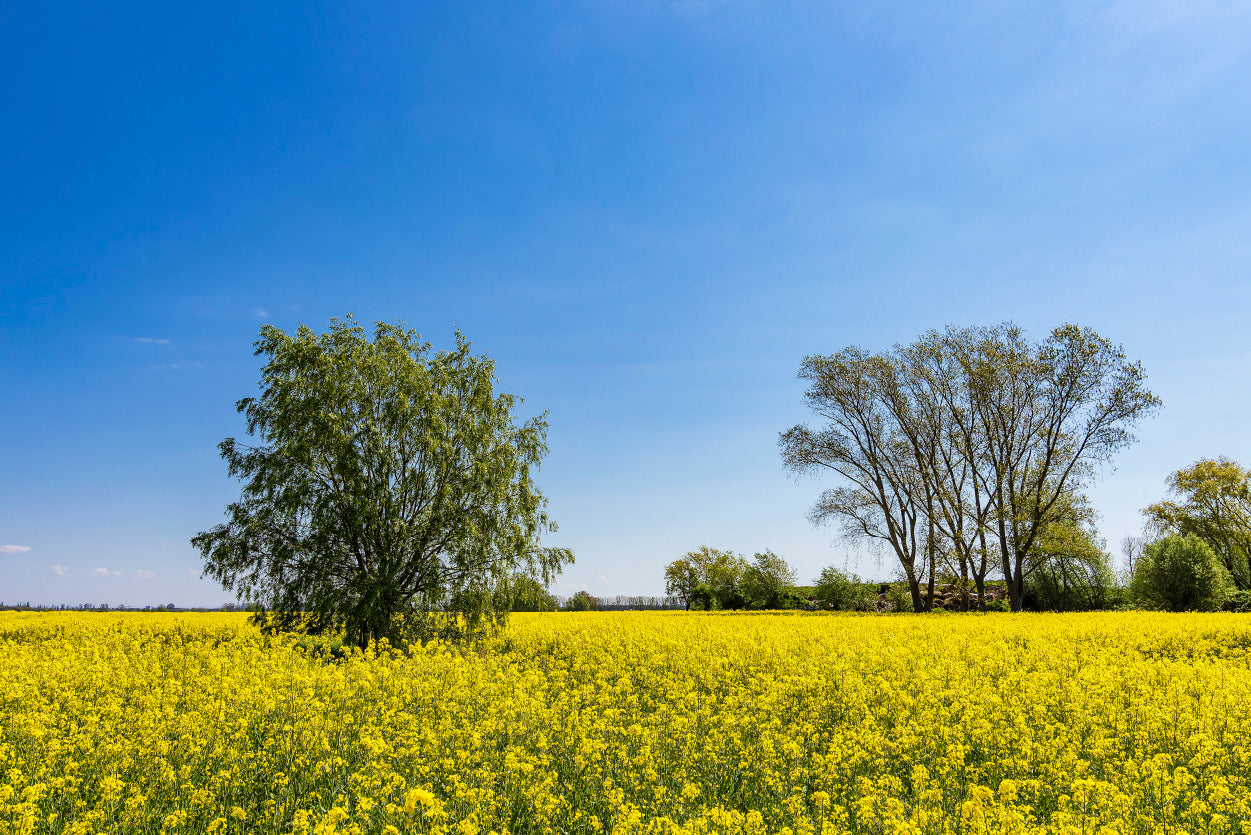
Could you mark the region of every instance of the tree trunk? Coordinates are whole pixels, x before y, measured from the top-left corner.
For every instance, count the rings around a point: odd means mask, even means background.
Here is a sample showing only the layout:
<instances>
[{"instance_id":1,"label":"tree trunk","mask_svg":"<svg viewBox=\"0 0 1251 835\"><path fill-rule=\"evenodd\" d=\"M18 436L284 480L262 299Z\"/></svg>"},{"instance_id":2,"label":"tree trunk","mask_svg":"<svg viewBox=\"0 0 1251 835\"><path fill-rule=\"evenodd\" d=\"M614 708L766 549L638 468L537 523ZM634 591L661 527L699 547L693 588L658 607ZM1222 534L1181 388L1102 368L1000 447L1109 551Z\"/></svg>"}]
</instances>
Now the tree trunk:
<instances>
[{"instance_id":1,"label":"tree trunk","mask_svg":"<svg viewBox=\"0 0 1251 835\"><path fill-rule=\"evenodd\" d=\"M915 613L921 613L925 611L923 601L920 592L920 585L915 572L915 564L911 563L906 563L903 565L910 592Z\"/></svg>"},{"instance_id":2,"label":"tree trunk","mask_svg":"<svg viewBox=\"0 0 1251 835\"><path fill-rule=\"evenodd\" d=\"M927 594L924 603L925 611L932 611L934 605L935 593L935 579L933 567L933 561L931 557L931 562L927 586Z\"/></svg>"},{"instance_id":3,"label":"tree trunk","mask_svg":"<svg viewBox=\"0 0 1251 835\"><path fill-rule=\"evenodd\" d=\"M1022 561L1018 555L1015 561L1015 572L1011 572L1008 578L1007 583L1011 611L1015 613L1021 612L1023 608L1023 592Z\"/></svg>"},{"instance_id":4,"label":"tree trunk","mask_svg":"<svg viewBox=\"0 0 1251 835\"><path fill-rule=\"evenodd\" d=\"M908 581L914 609L914 613L921 613L925 612L924 603L921 596L919 583L915 577L910 575Z\"/></svg>"}]
</instances>

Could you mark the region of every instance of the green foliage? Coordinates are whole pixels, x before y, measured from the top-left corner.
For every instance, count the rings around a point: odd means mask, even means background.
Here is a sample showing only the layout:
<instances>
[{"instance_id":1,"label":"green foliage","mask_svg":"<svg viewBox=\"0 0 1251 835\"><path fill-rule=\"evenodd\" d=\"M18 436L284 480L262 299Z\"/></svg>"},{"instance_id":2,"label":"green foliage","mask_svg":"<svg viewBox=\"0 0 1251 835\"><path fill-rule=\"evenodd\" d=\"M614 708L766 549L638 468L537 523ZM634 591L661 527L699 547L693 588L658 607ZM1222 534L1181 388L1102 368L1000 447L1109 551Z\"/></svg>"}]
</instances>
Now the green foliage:
<instances>
[{"instance_id":1,"label":"green foliage","mask_svg":"<svg viewBox=\"0 0 1251 835\"><path fill-rule=\"evenodd\" d=\"M1093 524L1094 515L1083 497L1069 493L1062 497L1053 510L1053 519L1044 529L1038 541L1032 573L1028 576L1027 587L1034 608L1045 611L1077 611L1105 609L1115 604L1116 580L1110 557L1104 550Z\"/></svg>"},{"instance_id":2,"label":"green foliage","mask_svg":"<svg viewBox=\"0 0 1251 835\"><path fill-rule=\"evenodd\" d=\"M563 608L567 611L594 611L599 609L599 600L584 590L580 590L569 599Z\"/></svg>"},{"instance_id":3,"label":"green foliage","mask_svg":"<svg viewBox=\"0 0 1251 835\"><path fill-rule=\"evenodd\" d=\"M742 580L749 566L744 558L732 552L724 552L706 566L706 586L713 599L715 609L740 609L746 607L746 600L742 592Z\"/></svg>"},{"instance_id":4,"label":"green foliage","mask_svg":"<svg viewBox=\"0 0 1251 835\"><path fill-rule=\"evenodd\" d=\"M1108 609L1117 602L1117 591L1114 574L1107 554L1098 553L1087 559L1063 559L1045 562L1030 577L1027 585L1028 593L1033 601L1033 608L1043 611L1084 611Z\"/></svg>"},{"instance_id":5,"label":"green foliage","mask_svg":"<svg viewBox=\"0 0 1251 835\"><path fill-rule=\"evenodd\" d=\"M696 601L697 596L702 596L707 591L700 588L703 580L700 574L700 567L689 556L677 559L666 566L665 572L666 594L676 598L688 611Z\"/></svg>"},{"instance_id":6,"label":"green foliage","mask_svg":"<svg viewBox=\"0 0 1251 835\"><path fill-rule=\"evenodd\" d=\"M741 589L743 577L749 567L748 563L740 556L732 552L719 550L705 545L670 563L665 569L666 593L679 599L687 609L743 609L746 602Z\"/></svg>"},{"instance_id":7,"label":"green foliage","mask_svg":"<svg viewBox=\"0 0 1251 835\"><path fill-rule=\"evenodd\" d=\"M889 585L885 593L887 598L886 602L890 611L898 613L913 611L914 607L907 583L895 582Z\"/></svg>"},{"instance_id":8,"label":"green foliage","mask_svg":"<svg viewBox=\"0 0 1251 835\"><path fill-rule=\"evenodd\" d=\"M342 660L352 654L352 646L344 645L341 636L325 636L305 635L294 642L293 646L315 658L326 660Z\"/></svg>"},{"instance_id":9,"label":"green foliage","mask_svg":"<svg viewBox=\"0 0 1251 835\"><path fill-rule=\"evenodd\" d=\"M790 609L807 607L807 600L794 589L796 578L794 572L783 558L768 550L754 555L751 563L733 552L702 546L667 565L665 571L666 593L676 598L687 610L772 609Z\"/></svg>"},{"instance_id":10,"label":"green foliage","mask_svg":"<svg viewBox=\"0 0 1251 835\"><path fill-rule=\"evenodd\" d=\"M1210 611L1218 609L1233 589L1229 575L1212 549L1200 537L1173 535L1148 545L1143 556L1136 565L1130 588L1132 598L1146 607L1178 611Z\"/></svg>"},{"instance_id":11,"label":"green foliage","mask_svg":"<svg viewBox=\"0 0 1251 835\"><path fill-rule=\"evenodd\" d=\"M1251 472L1229 458L1201 459L1190 467L1173 473L1168 478L1169 492L1180 498L1180 502L1164 501L1149 506L1143 511L1151 528L1162 534L1194 535L1202 538L1218 556L1238 589L1251 590Z\"/></svg>"},{"instance_id":12,"label":"green foliage","mask_svg":"<svg viewBox=\"0 0 1251 835\"><path fill-rule=\"evenodd\" d=\"M797 610L810 608L810 604L808 598L798 589L791 587L782 590L775 600L771 608L779 610Z\"/></svg>"},{"instance_id":13,"label":"green foliage","mask_svg":"<svg viewBox=\"0 0 1251 835\"><path fill-rule=\"evenodd\" d=\"M546 415L516 425L514 396L495 393L494 362L471 353L469 343L458 331L455 350L436 352L404 326L376 323L372 341L350 315L321 335L302 325L292 335L267 324L254 347L265 358L258 396L238 401L254 446L228 438L219 446L231 475L244 481L241 499L227 507L228 520L191 540L205 559L205 574L265 610L256 618L266 629L341 630L362 648L380 637L398 643L415 636L477 633L500 623L508 612L495 592L519 572L546 582L574 557L567 549L539 547L540 534L555 530L532 476L546 450Z\"/></svg>"},{"instance_id":14,"label":"green foliage","mask_svg":"<svg viewBox=\"0 0 1251 835\"><path fill-rule=\"evenodd\" d=\"M1222 611L1238 613L1251 613L1251 591L1241 590L1235 590L1226 596L1222 602L1220 607Z\"/></svg>"},{"instance_id":15,"label":"green foliage","mask_svg":"<svg viewBox=\"0 0 1251 835\"><path fill-rule=\"evenodd\" d=\"M858 576L846 574L834 566L826 566L815 582L815 596L825 608L837 610L849 610L861 608L866 596L862 582Z\"/></svg>"},{"instance_id":16,"label":"green foliage","mask_svg":"<svg viewBox=\"0 0 1251 835\"><path fill-rule=\"evenodd\" d=\"M516 574L509 582L500 586L496 592L497 598L495 602L496 608L516 612L551 612L557 610L558 605L555 597L548 592L545 584L531 577Z\"/></svg>"},{"instance_id":17,"label":"green foliage","mask_svg":"<svg viewBox=\"0 0 1251 835\"><path fill-rule=\"evenodd\" d=\"M796 583L796 574L781 556L774 554L770 549L764 552L755 554L752 563L744 569L741 575L741 594L748 608L757 609L772 609L785 608L780 605L784 593Z\"/></svg>"}]
</instances>

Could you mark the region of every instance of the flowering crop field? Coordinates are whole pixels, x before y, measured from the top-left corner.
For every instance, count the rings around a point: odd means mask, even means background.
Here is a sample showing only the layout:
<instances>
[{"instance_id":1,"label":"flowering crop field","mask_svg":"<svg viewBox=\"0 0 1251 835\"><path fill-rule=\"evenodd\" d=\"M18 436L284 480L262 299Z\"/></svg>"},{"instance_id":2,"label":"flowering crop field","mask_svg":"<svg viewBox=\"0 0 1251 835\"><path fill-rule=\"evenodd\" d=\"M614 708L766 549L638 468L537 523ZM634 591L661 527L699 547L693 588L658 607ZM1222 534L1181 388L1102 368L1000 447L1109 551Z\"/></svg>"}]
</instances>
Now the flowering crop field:
<instances>
[{"instance_id":1,"label":"flowering crop field","mask_svg":"<svg viewBox=\"0 0 1251 835\"><path fill-rule=\"evenodd\" d=\"M472 652L445 645L332 659L312 656L288 638L266 638L237 614L33 614L0 612L0 833L789 832L1251 832L1251 620L1244 616L1158 614L878 616L778 614L593 613L514 616L508 631Z\"/></svg>"}]
</instances>

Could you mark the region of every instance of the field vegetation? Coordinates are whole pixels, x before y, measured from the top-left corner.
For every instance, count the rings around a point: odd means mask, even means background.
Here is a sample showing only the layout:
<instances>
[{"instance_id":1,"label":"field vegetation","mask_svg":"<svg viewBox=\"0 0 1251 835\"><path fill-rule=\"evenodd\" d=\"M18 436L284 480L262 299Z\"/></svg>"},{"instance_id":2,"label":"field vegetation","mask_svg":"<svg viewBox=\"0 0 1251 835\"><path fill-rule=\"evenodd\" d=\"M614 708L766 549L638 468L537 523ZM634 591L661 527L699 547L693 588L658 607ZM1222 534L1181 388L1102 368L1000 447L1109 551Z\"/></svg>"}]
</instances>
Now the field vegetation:
<instances>
[{"instance_id":1,"label":"field vegetation","mask_svg":"<svg viewBox=\"0 0 1251 835\"><path fill-rule=\"evenodd\" d=\"M1233 614L885 615L814 613L559 612L514 615L507 629L476 645L425 644L402 651L262 633L241 614L99 613L0 613L0 833L364 833L1061 832L1066 833L1247 832L1251 816L1251 623Z\"/></svg>"}]
</instances>

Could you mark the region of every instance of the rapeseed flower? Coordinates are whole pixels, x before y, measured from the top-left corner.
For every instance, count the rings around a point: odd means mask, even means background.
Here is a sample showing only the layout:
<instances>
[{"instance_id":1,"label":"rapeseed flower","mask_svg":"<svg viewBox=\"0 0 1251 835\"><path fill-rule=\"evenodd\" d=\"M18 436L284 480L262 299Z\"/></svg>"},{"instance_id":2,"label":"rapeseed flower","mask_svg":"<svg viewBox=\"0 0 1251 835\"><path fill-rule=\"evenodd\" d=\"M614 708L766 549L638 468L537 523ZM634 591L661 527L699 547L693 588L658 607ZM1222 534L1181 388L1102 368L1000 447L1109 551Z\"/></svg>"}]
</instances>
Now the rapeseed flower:
<instances>
[{"instance_id":1,"label":"rapeseed flower","mask_svg":"<svg viewBox=\"0 0 1251 835\"><path fill-rule=\"evenodd\" d=\"M287 637L262 636L239 614L5 613L0 624L0 835L128 833L435 833L544 832L697 835L701 833L1052 833L1251 832L1251 623L1233 615L1114 614L871 618L829 614L563 613L516 616L506 632L470 652L444 643L403 651L385 648L328 660Z\"/></svg>"}]
</instances>

